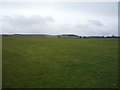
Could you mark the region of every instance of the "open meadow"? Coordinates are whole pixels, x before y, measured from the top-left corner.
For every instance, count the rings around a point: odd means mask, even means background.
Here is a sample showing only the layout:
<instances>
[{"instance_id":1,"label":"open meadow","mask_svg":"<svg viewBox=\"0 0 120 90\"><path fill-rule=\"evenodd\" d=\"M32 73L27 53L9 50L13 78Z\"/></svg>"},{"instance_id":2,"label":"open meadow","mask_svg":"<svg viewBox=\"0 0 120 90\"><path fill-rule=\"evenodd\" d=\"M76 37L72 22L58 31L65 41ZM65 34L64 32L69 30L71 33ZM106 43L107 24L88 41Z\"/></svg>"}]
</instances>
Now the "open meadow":
<instances>
[{"instance_id":1,"label":"open meadow","mask_svg":"<svg viewBox=\"0 0 120 90\"><path fill-rule=\"evenodd\" d=\"M2 80L3 88L117 88L118 78L118 39L116 38L63 38L42 38L36 37L14 36L3 36L2 39L2 66L3 64L2 72L3 76Z\"/></svg>"}]
</instances>

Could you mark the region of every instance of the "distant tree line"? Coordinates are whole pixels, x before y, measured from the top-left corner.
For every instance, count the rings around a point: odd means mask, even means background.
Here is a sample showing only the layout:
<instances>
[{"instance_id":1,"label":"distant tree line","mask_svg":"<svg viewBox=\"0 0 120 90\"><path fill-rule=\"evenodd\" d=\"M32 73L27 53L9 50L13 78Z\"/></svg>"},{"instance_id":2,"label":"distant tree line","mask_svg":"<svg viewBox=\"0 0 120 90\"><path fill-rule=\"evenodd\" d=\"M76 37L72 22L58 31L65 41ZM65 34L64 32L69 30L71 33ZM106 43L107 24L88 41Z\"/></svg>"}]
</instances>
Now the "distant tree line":
<instances>
[{"instance_id":1,"label":"distant tree line","mask_svg":"<svg viewBox=\"0 0 120 90\"><path fill-rule=\"evenodd\" d=\"M81 36L73 34L64 34L60 35L57 35L58 38L120 38L120 36L113 36L115 35L107 36ZM37 37L35 36L40 37L44 37L51 36L53 35L40 34L1 34L1 36L33 36Z\"/></svg>"},{"instance_id":2,"label":"distant tree line","mask_svg":"<svg viewBox=\"0 0 120 90\"><path fill-rule=\"evenodd\" d=\"M115 35L109 36L80 36L72 34L65 34L61 35L58 35L58 38L119 38L119 36L113 36Z\"/></svg>"}]
</instances>

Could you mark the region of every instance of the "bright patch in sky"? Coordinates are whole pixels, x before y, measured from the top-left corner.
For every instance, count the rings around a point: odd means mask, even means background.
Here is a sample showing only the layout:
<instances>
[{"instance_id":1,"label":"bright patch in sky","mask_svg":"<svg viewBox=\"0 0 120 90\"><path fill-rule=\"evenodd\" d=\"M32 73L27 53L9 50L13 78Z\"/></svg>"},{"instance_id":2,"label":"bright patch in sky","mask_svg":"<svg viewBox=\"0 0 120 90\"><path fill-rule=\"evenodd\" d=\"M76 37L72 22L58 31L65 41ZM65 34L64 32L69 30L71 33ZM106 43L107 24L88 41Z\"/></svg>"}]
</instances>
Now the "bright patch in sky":
<instances>
[{"instance_id":1,"label":"bright patch in sky","mask_svg":"<svg viewBox=\"0 0 120 90\"><path fill-rule=\"evenodd\" d=\"M118 3L116 2L85 2L87 3L79 2L60 2L38 3L30 3L20 2L22 3L15 2L17 3L12 2L6 3L8 2L4 3L0 3L1 7L0 19L0 23L2 23L1 27L2 29L2 33L9 33L13 34L18 33L27 33L52 34L54 35L59 34L63 34L70 33L80 35L118 35Z\"/></svg>"}]
</instances>

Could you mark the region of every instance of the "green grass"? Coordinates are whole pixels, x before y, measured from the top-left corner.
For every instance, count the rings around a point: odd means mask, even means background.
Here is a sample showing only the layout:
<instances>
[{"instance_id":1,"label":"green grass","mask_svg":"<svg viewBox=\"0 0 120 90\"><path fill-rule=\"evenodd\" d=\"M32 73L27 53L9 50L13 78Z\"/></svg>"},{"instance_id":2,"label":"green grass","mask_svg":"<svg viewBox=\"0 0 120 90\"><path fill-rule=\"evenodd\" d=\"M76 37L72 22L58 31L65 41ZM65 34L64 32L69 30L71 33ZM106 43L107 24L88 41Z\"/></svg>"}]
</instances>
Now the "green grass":
<instances>
[{"instance_id":1,"label":"green grass","mask_svg":"<svg viewBox=\"0 0 120 90\"><path fill-rule=\"evenodd\" d=\"M118 60L118 40L113 38L113 39L106 38L102 39L91 39L87 38L83 39L59 38L54 38L22 37L14 37L11 36L7 37L3 37L2 55L3 65L3 88L117 88L118 78L118 70L117 72L118 66L117 64Z\"/></svg>"}]
</instances>

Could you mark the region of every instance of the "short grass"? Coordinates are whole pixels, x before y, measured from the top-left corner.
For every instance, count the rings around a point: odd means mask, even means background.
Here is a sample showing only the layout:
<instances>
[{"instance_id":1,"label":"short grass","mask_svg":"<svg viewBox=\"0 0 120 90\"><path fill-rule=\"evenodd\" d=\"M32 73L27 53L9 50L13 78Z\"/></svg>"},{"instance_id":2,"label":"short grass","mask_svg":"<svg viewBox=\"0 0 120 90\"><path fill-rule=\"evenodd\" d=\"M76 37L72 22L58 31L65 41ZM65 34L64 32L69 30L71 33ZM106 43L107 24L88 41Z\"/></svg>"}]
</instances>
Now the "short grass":
<instances>
[{"instance_id":1,"label":"short grass","mask_svg":"<svg viewBox=\"0 0 120 90\"><path fill-rule=\"evenodd\" d=\"M117 88L118 78L118 64L117 66L118 58L118 40L113 38L113 39L106 38L102 39L94 39L86 38L82 39L78 38L79 39L65 38L50 38L28 37L18 37L9 36L7 37L3 37L2 49L3 71L3 88Z\"/></svg>"}]
</instances>

